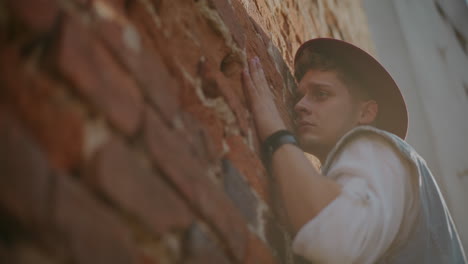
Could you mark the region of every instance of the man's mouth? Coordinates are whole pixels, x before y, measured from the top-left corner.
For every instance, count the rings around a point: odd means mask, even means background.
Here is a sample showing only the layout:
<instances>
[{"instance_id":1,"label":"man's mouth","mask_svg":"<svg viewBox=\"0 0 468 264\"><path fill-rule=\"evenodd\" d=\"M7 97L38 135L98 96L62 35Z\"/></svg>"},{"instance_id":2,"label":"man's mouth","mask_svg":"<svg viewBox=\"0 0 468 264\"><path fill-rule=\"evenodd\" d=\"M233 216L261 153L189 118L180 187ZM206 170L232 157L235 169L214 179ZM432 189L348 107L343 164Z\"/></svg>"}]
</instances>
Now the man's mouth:
<instances>
[{"instance_id":1,"label":"man's mouth","mask_svg":"<svg viewBox=\"0 0 468 264\"><path fill-rule=\"evenodd\" d=\"M302 120L302 121L297 122L297 126L296 128L298 133L307 132L311 132L315 130L316 130L317 126L316 124L311 122L305 121Z\"/></svg>"},{"instance_id":2,"label":"man's mouth","mask_svg":"<svg viewBox=\"0 0 468 264\"><path fill-rule=\"evenodd\" d=\"M306 126L310 127L314 127L317 125L314 123L302 120L298 122L297 123L297 127L306 127Z\"/></svg>"}]
</instances>

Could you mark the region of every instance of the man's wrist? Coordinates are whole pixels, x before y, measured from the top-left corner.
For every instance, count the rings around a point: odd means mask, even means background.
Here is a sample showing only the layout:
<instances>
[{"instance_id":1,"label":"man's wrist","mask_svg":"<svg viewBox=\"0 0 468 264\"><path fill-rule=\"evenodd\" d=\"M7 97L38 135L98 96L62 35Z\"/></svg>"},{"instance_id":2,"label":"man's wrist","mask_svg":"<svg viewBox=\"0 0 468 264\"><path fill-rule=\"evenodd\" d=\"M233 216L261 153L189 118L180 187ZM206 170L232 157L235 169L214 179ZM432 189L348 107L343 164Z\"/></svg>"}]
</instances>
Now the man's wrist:
<instances>
[{"instance_id":1,"label":"man's wrist","mask_svg":"<svg viewBox=\"0 0 468 264\"><path fill-rule=\"evenodd\" d=\"M260 133L259 135L262 142L263 142L270 136L277 132L277 131L286 130L286 127L282 121L283 120L276 122L271 122L271 124L265 124L263 125L263 129L260 129Z\"/></svg>"},{"instance_id":2,"label":"man's wrist","mask_svg":"<svg viewBox=\"0 0 468 264\"><path fill-rule=\"evenodd\" d=\"M278 130L270 135L263 141L261 146L262 156L264 162L267 168L269 169L271 162L272 157L275 151L283 145L286 144L290 144L298 146L298 143L296 137L290 131L283 129Z\"/></svg>"}]
</instances>

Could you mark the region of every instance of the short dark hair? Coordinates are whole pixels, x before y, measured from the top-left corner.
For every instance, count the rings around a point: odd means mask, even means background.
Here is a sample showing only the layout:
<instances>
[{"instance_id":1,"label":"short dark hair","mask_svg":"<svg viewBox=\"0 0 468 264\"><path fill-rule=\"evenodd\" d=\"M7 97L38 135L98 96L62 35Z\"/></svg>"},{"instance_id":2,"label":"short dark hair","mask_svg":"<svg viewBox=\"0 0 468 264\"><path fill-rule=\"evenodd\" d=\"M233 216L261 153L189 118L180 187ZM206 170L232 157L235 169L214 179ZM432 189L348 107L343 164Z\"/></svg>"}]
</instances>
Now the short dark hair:
<instances>
[{"instance_id":1,"label":"short dark hair","mask_svg":"<svg viewBox=\"0 0 468 264\"><path fill-rule=\"evenodd\" d=\"M365 84L362 83L358 73L353 69L350 63L325 52L316 52L308 50L304 50L302 53L300 58L296 61L295 72L296 80L299 82L309 70L333 71L337 73L337 77L351 89L350 92L354 98L365 100L373 99Z\"/></svg>"}]
</instances>

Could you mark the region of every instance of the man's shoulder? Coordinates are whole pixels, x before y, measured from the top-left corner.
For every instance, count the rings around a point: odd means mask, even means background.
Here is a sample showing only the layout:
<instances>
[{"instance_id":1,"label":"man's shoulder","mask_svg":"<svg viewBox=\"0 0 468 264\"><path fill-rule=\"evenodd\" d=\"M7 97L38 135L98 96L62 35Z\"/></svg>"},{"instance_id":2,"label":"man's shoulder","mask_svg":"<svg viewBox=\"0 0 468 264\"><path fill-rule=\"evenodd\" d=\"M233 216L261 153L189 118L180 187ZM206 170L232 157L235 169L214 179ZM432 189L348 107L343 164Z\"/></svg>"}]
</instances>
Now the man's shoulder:
<instances>
[{"instance_id":1,"label":"man's shoulder","mask_svg":"<svg viewBox=\"0 0 468 264\"><path fill-rule=\"evenodd\" d=\"M379 140L383 140L393 144L408 144L404 140L400 138L396 135L384 130L371 126L358 126L348 132L341 138L337 144L337 146L354 140L358 138L371 138Z\"/></svg>"},{"instance_id":2,"label":"man's shoulder","mask_svg":"<svg viewBox=\"0 0 468 264\"><path fill-rule=\"evenodd\" d=\"M360 126L353 129L344 135L330 152L321 171L326 172L338 155L345 153L349 156L351 156L358 152L363 153L367 153L367 155L372 155L372 152L376 151L380 153L386 153L387 156L398 156L408 160L414 160L414 157L418 156L417 154L406 142L395 135L371 126Z\"/></svg>"}]
</instances>

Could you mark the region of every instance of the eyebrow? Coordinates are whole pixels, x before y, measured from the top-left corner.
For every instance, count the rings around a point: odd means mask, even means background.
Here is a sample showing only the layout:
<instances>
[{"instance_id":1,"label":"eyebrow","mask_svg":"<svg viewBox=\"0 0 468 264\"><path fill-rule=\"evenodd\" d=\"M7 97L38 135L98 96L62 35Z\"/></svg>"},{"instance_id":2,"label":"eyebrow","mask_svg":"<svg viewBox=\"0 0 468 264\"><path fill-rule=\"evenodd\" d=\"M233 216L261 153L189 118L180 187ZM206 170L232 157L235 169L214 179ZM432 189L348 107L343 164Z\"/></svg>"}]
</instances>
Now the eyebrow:
<instances>
[{"instance_id":1,"label":"eyebrow","mask_svg":"<svg viewBox=\"0 0 468 264\"><path fill-rule=\"evenodd\" d=\"M327 82L315 81L311 81L307 83L306 82L303 86L303 89L309 89L315 87L332 87L333 85L334 84ZM301 89L299 88L302 86L298 86L297 92L300 92Z\"/></svg>"},{"instance_id":2,"label":"eyebrow","mask_svg":"<svg viewBox=\"0 0 468 264\"><path fill-rule=\"evenodd\" d=\"M330 86L328 87L335 86L332 83L320 81L310 81L304 85L307 86Z\"/></svg>"}]
</instances>

